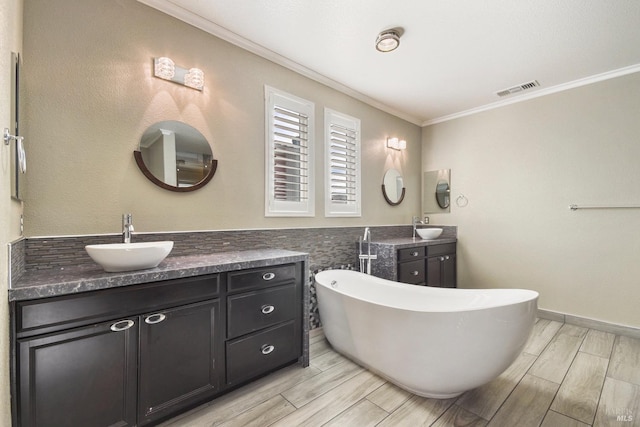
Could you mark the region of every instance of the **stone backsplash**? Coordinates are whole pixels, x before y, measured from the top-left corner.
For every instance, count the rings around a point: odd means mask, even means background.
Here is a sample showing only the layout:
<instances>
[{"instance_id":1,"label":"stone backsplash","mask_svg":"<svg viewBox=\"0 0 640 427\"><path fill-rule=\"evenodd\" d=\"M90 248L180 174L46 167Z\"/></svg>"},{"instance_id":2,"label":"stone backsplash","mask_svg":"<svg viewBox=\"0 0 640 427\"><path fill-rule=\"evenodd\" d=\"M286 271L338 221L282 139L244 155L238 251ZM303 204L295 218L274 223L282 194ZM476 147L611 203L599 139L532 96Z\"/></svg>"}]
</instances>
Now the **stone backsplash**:
<instances>
[{"instance_id":1,"label":"stone backsplash","mask_svg":"<svg viewBox=\"0 0 640 427\"><path fill-rule=\"evenodd\" d=\"M312 329L320 325L318 316L313 277L316 272L331 268L357 269L356 241L363 235L364 227L358 227L335 227L257 230L241 230L134 234L132 241L137 242L165 240L174 240L174 247L170 255L172 257L254 249L283 249L308 253L311 297L310 323ZM11 273L12 281L17 281L25 271L32 271L76 267L86 265L95 265L86 253L84 246L90 244L113 243L121 242L121 234L113 235L53 237L49 238L29 238L20 240L11 244ZM411 237L412 229L410 225L371 227L372 241L405 237ZM456 238L456 227L445 227L444 236Z\"/></svg>"}]
</instances>

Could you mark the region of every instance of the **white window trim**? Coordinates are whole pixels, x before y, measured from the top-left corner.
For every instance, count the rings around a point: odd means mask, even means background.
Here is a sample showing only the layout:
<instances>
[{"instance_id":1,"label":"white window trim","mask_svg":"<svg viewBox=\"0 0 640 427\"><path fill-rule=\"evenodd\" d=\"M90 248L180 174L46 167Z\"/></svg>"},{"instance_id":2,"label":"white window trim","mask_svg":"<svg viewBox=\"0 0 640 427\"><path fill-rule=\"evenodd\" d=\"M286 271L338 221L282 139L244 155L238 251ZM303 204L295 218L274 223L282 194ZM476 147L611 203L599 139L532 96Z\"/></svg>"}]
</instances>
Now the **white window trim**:
<instances>
[{"instance_id":1,"label":"white window trim","mask_svg":"<svg viewBox=\"0 0 640 427\"><path fill-rule=\"evenodd\" d=\"M314 121L315 107L313 102L292 95L269 86L265 85L265 217L315 217L314 139L315 131ZM308 145L307 162L307 179L306 183L307 197L305 201L288 201L276 200L275 193L274 170L274 116L273 112L276 105L307 116L307 141Z\"/></svg>"},{"instance_id":2,"label":"white window trim","mask_svg":"<svg viewBox=\"0 0 640 427\"><path fill-rule=\"evenodd\" d=\"M325 107L324 114L325 174L325 217L361 217L361 120ZM337 203L331 200L331 129L332 125L340 126L355 131L355 147L356 151L355 156L355 193L353 202L347 203Z\"/></svg>"}]
</instances>

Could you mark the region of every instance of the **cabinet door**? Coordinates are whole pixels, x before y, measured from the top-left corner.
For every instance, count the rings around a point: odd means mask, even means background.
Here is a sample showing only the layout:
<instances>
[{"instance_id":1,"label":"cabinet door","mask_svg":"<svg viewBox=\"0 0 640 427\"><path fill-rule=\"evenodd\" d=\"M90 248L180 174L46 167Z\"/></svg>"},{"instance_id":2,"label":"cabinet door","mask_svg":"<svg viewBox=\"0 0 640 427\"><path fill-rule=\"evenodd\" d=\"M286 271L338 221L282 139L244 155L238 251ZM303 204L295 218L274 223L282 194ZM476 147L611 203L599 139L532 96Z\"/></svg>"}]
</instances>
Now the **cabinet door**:
<instances>
[{"instance_id":1,"label":"cabinet door","mask_svg":"<svg viewBox=\"0 0 640 427\"><path fill-rule=\"evenodd\" d=\"M452 288L456 287L456 255L454 254L445 255L427 258L427 285L437 287L447 287Z\"/></svg>"},{"instance_id":2,"label":"cabinet door","mask_svg":"<svg viewBox=\"0 0 640 427\"><path fill-rule=\"evenodd\" d=\"M441 286L442 277L441 274L441 257L439 256L427 258L427 282L426 282L428 286L439 287Z\"/></svg>"},{"instance_id":3,"label":"cabinet door","mask_svg":"<svg viewBox=\"0 0 640 427\"><path fill-rule=\"evenodd\" d=\"M449 255L445 255L442 264L442 270L441 287L456 288L456 254L451 254Z\"/></svg>"},{"instance_id":4,"label":"cabinet door","mask_svg":"<svg viewBox=\"0 0 640 427\"><path fill-rule=\"evenodd\" d=\"M189 405L212 395L218 391L220 382L219 378L224 369L217 356L219 352L215 339L219 339L220 308L218 299L193 304L149 314L140 317L140 359L139 382L139 425L143 425L178 411Z\"/></svg>"},{"instance_id":5,"label":"cabinet door","mask_svg":"<svg viewBox=\"0 0 640 427\"><path fill-rule=\"evenodd\" d=\"M63 332L18 341L18 364L19 376L18 385L20 397L18 424L22 426L52 427L77 426L136 426L136 372L138 332L135 318L114 322L98 324Z\"/></svg>"}]
</instances>

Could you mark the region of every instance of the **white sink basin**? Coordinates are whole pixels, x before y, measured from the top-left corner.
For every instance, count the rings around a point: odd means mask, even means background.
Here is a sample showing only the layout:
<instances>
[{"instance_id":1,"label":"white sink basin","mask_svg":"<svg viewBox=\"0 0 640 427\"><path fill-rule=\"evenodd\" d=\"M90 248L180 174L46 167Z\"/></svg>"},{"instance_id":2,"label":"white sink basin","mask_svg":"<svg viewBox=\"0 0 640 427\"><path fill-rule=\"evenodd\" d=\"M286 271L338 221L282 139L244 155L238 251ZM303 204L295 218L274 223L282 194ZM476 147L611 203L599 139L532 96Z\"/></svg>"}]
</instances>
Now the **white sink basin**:
<instances>
[{"instance_id":1,"label":"white sink basin","mask_svg":"<svg viewBox=\"0 0 640 427\"><path fill-rule=\"evenodd\" d=\"M148 242L128 243L106 244L86 245L85 248L90 257L103 268L106 272L119 272L144 269L156 267L169 254L173 247L173 241L160 241L158 242Z\"/></svg>"},{"instance_id":2,"label":"white sink basin","mask_svg":"<svg viewBox=\"0 0 640 427\"><path fill-rule=\"evenodd\" d=\"M432 240L437 238L442 234L443 230L442 228L417 228L416 231L421 238L427 240Z\"/></svg>"}]
</instances>

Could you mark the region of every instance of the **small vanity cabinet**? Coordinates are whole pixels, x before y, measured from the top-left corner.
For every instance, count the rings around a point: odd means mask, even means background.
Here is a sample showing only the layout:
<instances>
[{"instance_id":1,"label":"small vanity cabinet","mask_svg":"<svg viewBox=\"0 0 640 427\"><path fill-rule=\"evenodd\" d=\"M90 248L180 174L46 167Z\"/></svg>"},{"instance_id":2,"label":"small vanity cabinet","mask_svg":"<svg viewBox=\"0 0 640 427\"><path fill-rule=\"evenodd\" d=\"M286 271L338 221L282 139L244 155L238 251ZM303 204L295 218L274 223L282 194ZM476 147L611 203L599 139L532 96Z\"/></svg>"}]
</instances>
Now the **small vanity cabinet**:
<instances>
[{"instance_id":1,"label":"small vanity cabinet","mask_svg":"<svg viewBox=\"0 0 640 427\"><path fill-rule=\"evenodd\" d=\"M43 427L84 426L135 426L152 425L287 364L302 360L303 344L303 261L286 264L106 289L53 297L12 302L15 350L12 361L16 398L14 405L14 425Z\"/></svg>"},{"instance_id":2,"label":"small vanity cabinet","mask_svg":"<svg viewBox=\"0 0 640 427\"><path fill-rule=\"evenodd\" d=\"M449 239L441 241L426 241L410 239L394 239L392 240L372 243L372 251L377 254L377 259L372 260L372 275L379 277L405 283L438 287L456 287L456 240Z\"/></svg>"},{"instance_id":3,"label":"small vanity cabinet","mask_svg":"<svg viewBox=\"0 0 640 427\"><path fill-rule=\"evenodd\" d=\"M227 368L226 384L231 386L247 380L297 357L301 352L300 327L300 306L295 303L301 301L300 276L295 264L271 268L229 273L227 283L227 340L226 344Z\"/></svg>"}]
</instances>

